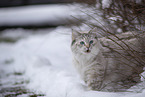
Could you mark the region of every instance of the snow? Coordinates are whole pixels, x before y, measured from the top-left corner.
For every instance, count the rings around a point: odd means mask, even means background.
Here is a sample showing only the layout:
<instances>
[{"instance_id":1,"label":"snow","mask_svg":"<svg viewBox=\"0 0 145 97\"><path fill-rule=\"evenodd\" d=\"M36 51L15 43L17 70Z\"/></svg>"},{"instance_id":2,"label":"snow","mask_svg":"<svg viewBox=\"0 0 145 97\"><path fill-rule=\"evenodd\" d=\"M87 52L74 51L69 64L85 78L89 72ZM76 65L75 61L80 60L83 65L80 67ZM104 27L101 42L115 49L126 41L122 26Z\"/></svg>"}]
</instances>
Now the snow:
<instances>
[{"instance_id":1,"label":"snow","mask_svg":"<svg viewBox=\"0 0 145 97\"><path fill-rule=\"evenodd\" d=\"M71 62L71 51L70 47L71 41L71 30L68 28L63 27L59 27L54 30L50 31L48 30L50 29L41 30L37 30L34 32L44 32L49 31L49 33L41 34L29 35L26 37L21 39L17 42L13 44L9 43L0 43L0 71L2 70L6 72L22 72L26 73L23 76L24 80L29 80L29 83L26 85L27 89L33 90L34 91L38 93L43 93L48 97L144 97L145 93L145 89L144 91L140 93L130 92L115 92L117 93L109 92L104 92L94 91L88 90L86 86L83 81L79 78L78 74L74 69ZM4 65L5 60L11 60L12 58L13 62L8 65ZM29 30L30 34L34 30ZM21 31L16 29L12 31ZM24 33L24 29L20 29L23 31Z\"/></svg>"}]
</instances>

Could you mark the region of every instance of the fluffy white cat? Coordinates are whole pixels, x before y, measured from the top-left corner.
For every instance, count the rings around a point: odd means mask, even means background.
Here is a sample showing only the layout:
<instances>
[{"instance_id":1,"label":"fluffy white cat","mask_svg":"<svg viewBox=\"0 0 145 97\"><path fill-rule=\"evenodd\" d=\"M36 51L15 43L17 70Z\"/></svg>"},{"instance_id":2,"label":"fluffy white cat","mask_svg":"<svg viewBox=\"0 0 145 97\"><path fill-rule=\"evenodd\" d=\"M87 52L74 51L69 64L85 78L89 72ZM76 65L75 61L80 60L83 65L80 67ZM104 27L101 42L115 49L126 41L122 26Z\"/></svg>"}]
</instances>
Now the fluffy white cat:
<instances>
[{"instance_id":1,"label":"fluffy white cat","mask_svg":"<svg viewBox=\"0 0 145 97\"><path fill-rule=\"evenodd\" d=\"M128 39L129 35L134 35L132 34L125 34L128 35L127 40L125 43L118 39L111 36L107 38L98 38L96 33L89 31L91 32L78 32L74 31L76 32L72 32L72 42L71 46L73 58L73 63L75 67L79 73L81 78L83 79L90 89L94 90L105 91L120 91L126 89L139 82L140 82L140 75L143 71L143 66L137 62L136 58L133 58L133 57L135 53L128 49L126 45L127 45L131 48L137 45L136 41L137 40L132 38ZM126 37L123 33L120 37ZM133 45L129 45L133 43L135 44Z\"/></svg>"}]
</instances>

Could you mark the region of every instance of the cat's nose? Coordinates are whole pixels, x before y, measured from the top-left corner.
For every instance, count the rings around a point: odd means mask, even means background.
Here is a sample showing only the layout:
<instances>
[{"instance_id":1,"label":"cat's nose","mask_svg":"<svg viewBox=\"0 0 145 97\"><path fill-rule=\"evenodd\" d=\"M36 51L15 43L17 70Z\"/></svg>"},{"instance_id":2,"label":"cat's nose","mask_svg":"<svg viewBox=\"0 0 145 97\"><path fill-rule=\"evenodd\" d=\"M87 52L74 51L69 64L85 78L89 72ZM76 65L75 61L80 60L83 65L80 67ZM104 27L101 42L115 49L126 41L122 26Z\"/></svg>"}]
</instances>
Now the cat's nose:
<instances>
[{"instance_id":1,"label":"cat's nose","mask_svg":"<svg viewBox=\"0 0 145 97\"><path fill-rule=\"evenodd\" d=\"M87 47L86 50L87 53L91 52L90 51L89 47Z\"/></svg>"}]
</instances>

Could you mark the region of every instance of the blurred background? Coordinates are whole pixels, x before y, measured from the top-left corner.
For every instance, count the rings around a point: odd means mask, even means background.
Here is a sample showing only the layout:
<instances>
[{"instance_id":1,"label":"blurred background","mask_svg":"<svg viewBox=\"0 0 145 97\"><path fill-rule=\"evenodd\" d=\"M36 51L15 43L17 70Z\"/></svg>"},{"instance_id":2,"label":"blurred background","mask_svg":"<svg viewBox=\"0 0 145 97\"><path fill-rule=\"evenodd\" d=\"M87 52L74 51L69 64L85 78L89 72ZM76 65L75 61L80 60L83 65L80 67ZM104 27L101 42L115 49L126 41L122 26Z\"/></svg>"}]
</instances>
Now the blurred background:
<instances>
[{"instance_id":1,"label":"blurred background","mask_svg":"<svg viewBox=\"0 0 145 97\"><path fill-rule=\"evenodd\" d=\"M67 21L63 19L66 19L69 13L64 12L65 9L63 5L62 7L60 6L65 4L67 3L71 3L74 1L72 0L2 0L0 3L0 30L3 30L9 28L39 28L56 27L56 26L68 24L68 21ZM62 18L63 20L61 20Z\"/></svg>"},{"instance_id":2,"label":"blurred background","mask_svg":"<svg viewBox=\"0 0 145 97\"><path fill-rule=\"evenodd\" d=\"M144 20L145 14L145 1L143 0L137 0L139 1L133 0L1 0L0 5L0 30L3 30L9 28L24 28L28 29L37 28L41 28L56 27L60 25L65 25L74 24L78 24L84 20L86 21L89 20L89 22L84 22L90 25L96 27L99 23L97 20L96 23L90 23L90 18L92 17L92 20L95 21L93 18L98 18L98 16L102 18L105 25L105 26L109 25L109 28L114 29L111 31L117 32L117 31L121 32L125 32L129 30L138 30L142 28L139 28L140 24L143 25L145 24L145 18ZM86 13L84 14L88 17L87 18L83 18L82 19L83 15L80 17L75 16L81 13ZM82 11L84 9L80 9L81 6L82 8L82 3L84 8L92 8L88 10ZM72 16L78 18L72 20ZM76 7L76 5L75 4L81 4ZM78 9L80 12L77 13ZM103 27L100 28L104 29Z\"/></svg>"},{"instance_id":3,"label":"blurred background","mask_svg":"<svg viewBox=\"0 0 145 97\"><path fill-rule=\"evenodd\" d=\"M96 0L85 0L87 1L79 0L1 0L0 5L0 30L2 30L10 28L24 28L28 29L37 28L42 28L55 27L61 25L65 25L72 24L72 22L78 23L79 21L74 20L70 22L70 19L72 11L69 7L65 7L68 6L74 3L86 3L90 5L95 5Z\"/></svg>"}]
</instances>

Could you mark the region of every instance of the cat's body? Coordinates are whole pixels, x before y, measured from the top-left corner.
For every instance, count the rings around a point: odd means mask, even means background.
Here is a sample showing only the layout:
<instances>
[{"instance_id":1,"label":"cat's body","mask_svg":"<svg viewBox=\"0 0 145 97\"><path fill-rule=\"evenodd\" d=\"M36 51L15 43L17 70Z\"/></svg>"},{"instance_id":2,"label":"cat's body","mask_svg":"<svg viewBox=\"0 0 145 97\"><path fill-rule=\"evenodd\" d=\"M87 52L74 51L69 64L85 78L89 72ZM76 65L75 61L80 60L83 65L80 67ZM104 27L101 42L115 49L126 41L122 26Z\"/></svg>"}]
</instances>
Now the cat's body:
<instances>
[{"instance_id":1,"label":"cat's body","mask_svg":"<svg viewBox=\"0 0 145 97\"><path fill-rule=\"evenodd\" d=\"M97 39L96 33L87 32L89 33L82 33L76 32L72 34L72 46L71 46L73 57L73 63L79 73L81 77L86 83L90 89L95 90L105 90L116 91L120 89L123 89L128 88L134 84L140 81L140 77L139 75L142 71L143 73L143 67L139 66L138 67L138 63L130 58L130 56L126 58L126 52L124 52L120 46L121 45L123 46L124 44L122 45L122 42L119 43L120 45L115 44L112 40L104 38ZM126 43L130 43L128 45L131 43L129 42ZM116 39L115 39L116 41L118 40Z\"/></svg>"}]
</instances>

